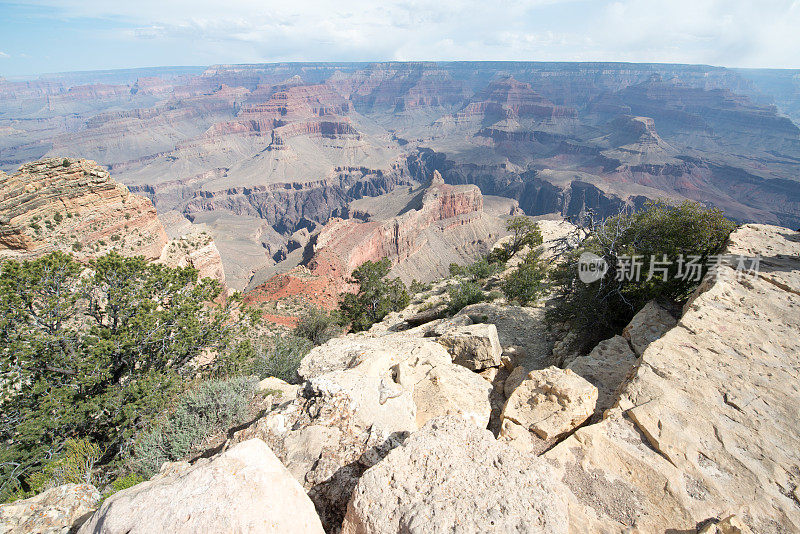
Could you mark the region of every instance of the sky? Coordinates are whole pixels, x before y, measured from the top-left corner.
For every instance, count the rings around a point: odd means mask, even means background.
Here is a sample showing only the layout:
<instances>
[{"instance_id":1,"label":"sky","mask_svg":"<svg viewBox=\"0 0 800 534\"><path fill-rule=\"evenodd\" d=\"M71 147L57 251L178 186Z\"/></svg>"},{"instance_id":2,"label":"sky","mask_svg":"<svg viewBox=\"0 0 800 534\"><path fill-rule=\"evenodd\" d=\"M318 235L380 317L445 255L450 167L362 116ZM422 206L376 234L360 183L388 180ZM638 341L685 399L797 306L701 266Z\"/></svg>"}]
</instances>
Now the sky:
<instances>
[{"instance_id":1,"label":"sky","mask_svg":"<svg viewBox=\"0 0 800 534\"><path fill-rule=\"evenodd\" d=\"M160 66L175 66L292 61L485 60L552 61L608 61L694 63L734 67L800 68L800 0L416 0L138 0L22 0L0 3L0 76L16 76L55 72Z\"/></svg>"}]
</instances>

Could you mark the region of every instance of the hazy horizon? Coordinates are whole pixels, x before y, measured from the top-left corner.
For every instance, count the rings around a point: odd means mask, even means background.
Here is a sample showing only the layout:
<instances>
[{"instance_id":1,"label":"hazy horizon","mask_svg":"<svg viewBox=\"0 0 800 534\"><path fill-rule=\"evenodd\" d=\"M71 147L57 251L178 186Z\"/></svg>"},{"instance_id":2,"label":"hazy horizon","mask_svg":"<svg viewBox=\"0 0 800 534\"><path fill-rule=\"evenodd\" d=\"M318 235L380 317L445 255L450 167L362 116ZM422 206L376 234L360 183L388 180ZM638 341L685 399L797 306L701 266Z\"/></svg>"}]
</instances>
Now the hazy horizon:
<instances>
[{"instance_id":1,"label":"hazy horizon","mask_svg":"<svg viewBox=\"0 0 800 534\"><path fill-rule=\"evenodd\" d=\"M302 62L487 61L606 62L708 65L732 68L800 69L800 36L794 29L800 25L800 1L778 0L757 4L741 0L726 2L713 0L643 1L535 0L501 3L407 0L378 4L361 0L351 0L333 5L315 0L301 0L290 4L232 0L223 4L206 0L161 2L144 0L135 4L100 2L96 0L23 0L0 3L0 76L17 77L55 73L196 65Z\"/></svg>"}]
</instances>

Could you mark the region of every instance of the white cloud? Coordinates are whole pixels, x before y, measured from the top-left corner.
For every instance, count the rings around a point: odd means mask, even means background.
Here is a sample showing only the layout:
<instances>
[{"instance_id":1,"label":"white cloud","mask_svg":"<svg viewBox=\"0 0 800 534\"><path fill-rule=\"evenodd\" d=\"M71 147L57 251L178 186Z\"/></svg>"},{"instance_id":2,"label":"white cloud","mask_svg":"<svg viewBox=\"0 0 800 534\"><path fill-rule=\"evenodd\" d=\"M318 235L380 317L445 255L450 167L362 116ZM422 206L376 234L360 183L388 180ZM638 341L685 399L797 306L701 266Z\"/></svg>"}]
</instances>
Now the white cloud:
<instances>
[{"instance_id":1,"label":"white cloud","mask_svg":"<svg viewBox=\"0 0 800 534\"><path fill-rule=\"evenodd\" d=\"M0 51L0 58L9 58L12 57L8 54L2 51Z\"/></svg>"},{"instance_id":2,"label":"white cloud","mask_svg":"<svg viewBox=\"0 0 800 534\"><path fill-rule=\"evenodd\" d=\"M228 62L243 61L316 60L541 60L636 61L702 63L736 66L767 66L800 67L800 0L618 0L614 1L576 0L392 0L384 3L371 0L295 0L288 2L253 0L139 0L135 2L109 2L105 0L20 0L49 8L59 17L98 17L128 24L131 28L118 38L130 40L165 41L164 47L181 43L200 57Z\"/></svg>"}]
</instances>

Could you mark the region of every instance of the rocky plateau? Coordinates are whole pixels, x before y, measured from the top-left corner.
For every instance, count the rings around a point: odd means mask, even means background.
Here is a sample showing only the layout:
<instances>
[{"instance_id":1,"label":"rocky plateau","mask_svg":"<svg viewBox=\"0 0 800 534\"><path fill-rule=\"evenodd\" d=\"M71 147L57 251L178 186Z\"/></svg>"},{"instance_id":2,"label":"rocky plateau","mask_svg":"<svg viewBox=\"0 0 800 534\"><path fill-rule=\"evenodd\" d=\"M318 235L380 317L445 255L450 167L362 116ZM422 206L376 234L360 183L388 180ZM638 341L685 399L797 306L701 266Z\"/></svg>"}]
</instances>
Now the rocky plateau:
<instances>
[{"instance_id":1,"label":"rocky plateau","mask_svg":"<svg viewBox=\"0 0 800 534\"><path fill-rule=\"evenodd\" d=\"M112 495L90 516L97 499L92 487L60 487L28 500L0 506L0 519L9 533L37 524L48 533L82 525L80 532L136 532L153 523L175 532L213 531L216 525L269 532L316 531L355 533L430 532L612 532L783 533L800 530L797 427L800 294L800 239L795 231L768 225L743 225L730 236L724 254L762 257L759 273L742 273L726 263L707 275L679 315L651 301L622 332L584 355L564 355L542 324L543 307L520 308L492 302L468 306L451 318L419 322L420 309L440 298L446 281L433 286L426 294L365 332L337 337L312 350L300 363L301 386L290 386L269 378L263 385L276 397L271 409L244 427L233 430L221 453L189 463L165 463L157 477Z\"/></svg>"}]
</instances>

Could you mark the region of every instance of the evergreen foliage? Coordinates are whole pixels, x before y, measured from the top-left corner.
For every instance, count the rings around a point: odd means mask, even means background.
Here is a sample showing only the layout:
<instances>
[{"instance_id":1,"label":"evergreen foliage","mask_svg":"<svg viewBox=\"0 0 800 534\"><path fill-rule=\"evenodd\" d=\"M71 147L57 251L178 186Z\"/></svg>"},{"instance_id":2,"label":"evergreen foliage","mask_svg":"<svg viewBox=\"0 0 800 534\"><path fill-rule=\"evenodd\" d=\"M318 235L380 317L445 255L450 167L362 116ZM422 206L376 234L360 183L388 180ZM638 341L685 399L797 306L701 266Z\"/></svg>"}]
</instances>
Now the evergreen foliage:
<instances>
[{"instance_id":1,"label":"evergreen foliage","mask_svg":"<svg viewBox=\"0 0 800 534\"><path fill-rule=\"evenodd\" d=\"M119 457L121 449L141 425L165 408L184 387L187 362L205 350L223 346L229 340L225 308L208 304L221 293L220 283L207 279L198 282L195 268L176 269L111 253L83 266L66 253L54 252L33 261L7 261L0 266L0 436L0 500L22 495L40 485L39 477L67 454L73 456L76 438L99 448L98 462L107 463Z\"/></svg>"},{"instance_id":2,"label":"evergreen foliage","mask_svg":"<svg viewBox=\"0 0 800 534\"><path fill-rule=\"evenodd\" d=\"M568 253L563 263L554 269L551 276L556 295L556 305L548 314L549 320L568 323L572 330L582 334L577 350L584 350L602 340L619 332L647 302L653 299L677 303L685 302L708 270L710 257L722 249L735 224L724 217L721 211L690 202L674 206L657 202L646 205L640 212L623 212L587 229L588 235L576 249ZM578 275L579 256L586 251L601 256L608 266L608 271L601 280L588 284L580 281ZM623 260L638 256L643 263L640 277L619 276ZM680 271L686 267L681 261L694 255L700 268L696 276L680 276ZM666 273L650 271L651 258L661 263L666 258Z\"/></svg>"},{"instance_id":3,"label":"evergreen foliage","mask_svg":"<svg viewBox=\"0 0 800 534\"><path fill-rule=\"evenodd\" d=\"M399 279L387 279L391 265L389 259L385 258L377 262L368 261L357 268L351 275L353 282L359 285L358 293L345 293L340 296L340 311L344 321L348 322L352 331L356 332L368 329L375 323L381 321L389 312L402 310L408 305L410 298L405 286Z\"/></svg>"}]
</instances>

